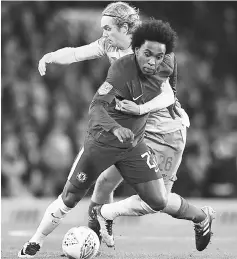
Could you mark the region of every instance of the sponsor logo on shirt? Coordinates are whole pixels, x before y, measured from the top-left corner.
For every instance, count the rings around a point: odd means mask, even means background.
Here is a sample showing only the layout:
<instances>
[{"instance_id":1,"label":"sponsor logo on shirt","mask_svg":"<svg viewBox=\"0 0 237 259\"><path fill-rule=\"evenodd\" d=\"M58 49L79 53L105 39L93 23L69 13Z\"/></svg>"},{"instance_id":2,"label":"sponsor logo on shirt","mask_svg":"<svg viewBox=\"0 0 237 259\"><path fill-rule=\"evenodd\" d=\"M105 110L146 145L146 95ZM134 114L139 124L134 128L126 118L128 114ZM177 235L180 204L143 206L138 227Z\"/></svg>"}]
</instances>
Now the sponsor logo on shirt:
<instances>
[{"instance_id":1,"label":"sponsor logo on shirt","mask_svg":"<svg viewBox=\"0 0 237 259\"><path fill-rule=\"evenodd\" d=\"M139 96L135 98L136 97L131 98L135 101L139 99L139 98L143 96L143 94L139 95Z\"/></svg>"}]
</instances>

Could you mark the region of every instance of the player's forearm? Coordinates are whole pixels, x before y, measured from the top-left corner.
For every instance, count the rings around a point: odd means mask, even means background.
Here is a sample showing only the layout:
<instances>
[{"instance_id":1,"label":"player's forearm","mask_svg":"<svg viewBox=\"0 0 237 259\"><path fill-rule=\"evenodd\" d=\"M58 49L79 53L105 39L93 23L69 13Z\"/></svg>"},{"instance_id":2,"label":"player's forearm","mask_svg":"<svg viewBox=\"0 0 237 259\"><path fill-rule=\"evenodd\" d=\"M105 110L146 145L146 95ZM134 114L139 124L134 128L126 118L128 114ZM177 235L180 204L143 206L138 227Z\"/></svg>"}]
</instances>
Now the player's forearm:
<instances>
[{"instance_id":1,"label":"player's forearm","mask_svg":"<svg viewBox=\"0 0 237 259\"><path fill-rule=\"evenodd\" d=\"M102 128L104 130L108 132L108 131L112 131L118 128L122 126L116 122L112 117L110 117L105 108L106 105L109 105L104 102L98 101L93 101L89 109L89 117L91 126L94 127L98 126Z\"/></svg>"},{"instance_id":2,"label":"player's forearm","mask_svg":"<svg viewBox=\"0 0 237 259\"><path fill-rule=\"evenodd\" d=\"M49 53L44 56L45 58L46 63L52 63L65 65L70 64L76 62L93 59L97 58L103 55L103 54L99 48L99 46L97 42L96 42L91 43L91 44L75 48L67 47L58 50L54 52Z\"/></svg>"},{"instance_id":3,"label":"player's forearm","mask_svg":"<svg viewBox=\"0 0 237 259\"><path fill-rule=\"evenodd\" d=\"M45 60L45 62L49 64L52 63L65 65L70 64L76 62L77 62L75 55L75 48L66 47L58 50L54 52L51 52L47 54L43 57Z\"/></svg>"},{"instance_id":4,"label":"player's forearm","mask_svg":"<svg viewBox=\"0 0 237 259\"><path fill-rule=\"evenodd\" d=\"M165 108L169 106L175 102L175 99L174 94L167 80L162 87L163 91L157 96L151 100L145 103L146 104L139 105L140 113L140 115L146 114L147 113Z\"/></svg>"}]
</instances>

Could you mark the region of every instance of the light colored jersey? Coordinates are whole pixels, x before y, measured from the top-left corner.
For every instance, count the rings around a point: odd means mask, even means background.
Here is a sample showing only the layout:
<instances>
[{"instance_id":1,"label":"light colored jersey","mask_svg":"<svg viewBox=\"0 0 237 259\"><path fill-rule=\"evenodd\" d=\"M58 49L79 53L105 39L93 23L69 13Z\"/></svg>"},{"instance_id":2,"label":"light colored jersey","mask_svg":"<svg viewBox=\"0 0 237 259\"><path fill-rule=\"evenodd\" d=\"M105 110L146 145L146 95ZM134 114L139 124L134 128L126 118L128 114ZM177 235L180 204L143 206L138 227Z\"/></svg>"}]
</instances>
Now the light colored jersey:
<instances>
[{"instance_id":1,"label":"light colored jersey","mask_svg":"<svg viewBox=\"0 0 237 259\"><path fill-rule=\"evenodd\" d=\"M107 38L103 37L88 45L82 47L83 49L83 54L82 56L82 51L79 51L75 53L77 62L78 61L82 61L86 59L93 59L101 57L106 56L108 57L111 64L118 59L126 55L134 53L133 52L130 46L128 49L122 50L116 47L112 46Z\"/></svg>"},{"instance_id":2,"label":"light colored jersey","mask_svg":"<svg viewBox=\"0 0 237 259\"><path fill-rule=\"evenodd\" d=\"M159 133L161 134L170 133L180 129L183 127L182 119L177 116L175 119L172 119L169 113L168 109L165 108L155 112L150 112L147 122L146 127L146 131L150 132Z\"/></svg>"},{"instance_id":3,"label":"light colored jersey","mask_svg":"<svg viewBox=\"0 0 237 259\"><path fill-rule=\"evenodd\" d=\"M166 108L153 112L151 112L148 118L146 126L146 131L151 132L162 134L173 132L182 129L184 125L189 127L189 119L187 114L182 108L182 118L178 117L178 116L174 119L172 119L167 108ZM134 53L133 52L131 47L125 50L122 50L116 47L112 46L107 38L103 37L88 45L87 44L86 54L84 51L84 55L88 57L88 56L92 59L98 58L106 55L109 59L110 63L112 63L118 59L126 55ZM84 60L80 56L76 56L77 61ZM167 78L163 79L166 80Z\"/></svg>"}]
</instances>

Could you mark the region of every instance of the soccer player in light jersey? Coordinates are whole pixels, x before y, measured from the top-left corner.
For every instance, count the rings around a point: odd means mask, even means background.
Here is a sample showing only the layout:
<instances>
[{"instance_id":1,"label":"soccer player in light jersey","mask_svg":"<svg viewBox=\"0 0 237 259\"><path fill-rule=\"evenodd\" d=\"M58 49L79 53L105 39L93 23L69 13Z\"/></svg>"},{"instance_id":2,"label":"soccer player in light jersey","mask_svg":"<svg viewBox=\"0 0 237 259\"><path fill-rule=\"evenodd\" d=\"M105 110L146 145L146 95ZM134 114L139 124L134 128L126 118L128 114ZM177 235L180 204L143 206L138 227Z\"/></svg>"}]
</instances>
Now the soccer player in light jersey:
<instances>
[{"instance_id":1,"label":"soccer player in light jersey","mask_svg":"<svg viewBox=\"0 0 237 259\"><path fill-rule=\"evenodd\" d=\"M67 48L45 55L39 63L39 72L44 76L46 69L46 63L50 63L69 64L75 62L99 57L107 54L111 62L120 57L133 52L130 47L131 39L131 34L134 28L139 22L138 15L135 9L124 3L118 2L110 5L104 10L102 20L102 26L105 37L87 46L76 48ZM179 118L173 120L168 114L165 108L162 116L162 110L158 112L150 114L146 129L147 136L145 139L146 143L154 148L155 152L161 155L164 159L163 164L167 166L162 171L168 192L170 192L175 176L178 167L180 163L185 143L186 136L184 127ZM176 217L179 218L179 214L183 214L180 218L184 218L198 222L205 218L209 221L206 216L209 212L198 209L189 204L182 198L175 194L169 194L168 206L163 210ZM102 174L98 180L92 198L93 202L92 207L97 204L103 204L111 200L110 192L115 189L117 185L121 182L121 176L113 170L109 169ZM142 114L156 108L160 109L158 100L154 99L144 104L137 105L127 101L122 102L122 110L129 112L138 113ZM45 236L38 231L33 239L39 244ZM203 222L197 226L197 230L203 229ZM170 57L174 58L174 55L165 55ZM134 204L139 202L137 197ZM167 132L166 126L170 125ZM103 189L99 188L103 185ZM159 169L162 169L162 164Z\"/></svg>"}]
</instances>

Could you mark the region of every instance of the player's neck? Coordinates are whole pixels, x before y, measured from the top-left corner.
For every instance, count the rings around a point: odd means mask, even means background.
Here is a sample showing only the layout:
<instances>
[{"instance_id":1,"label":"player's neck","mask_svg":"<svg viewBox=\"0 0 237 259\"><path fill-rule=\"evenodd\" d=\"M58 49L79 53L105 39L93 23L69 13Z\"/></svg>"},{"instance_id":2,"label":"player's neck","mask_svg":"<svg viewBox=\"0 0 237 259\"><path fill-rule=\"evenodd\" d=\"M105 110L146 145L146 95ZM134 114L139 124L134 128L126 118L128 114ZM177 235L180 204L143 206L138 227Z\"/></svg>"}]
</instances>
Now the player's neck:
<instances>
[{"instance_id":1,"label":"player's neck","mask_svg":"<svg viewBox=\"0 0 237 259\"><path fill-rule=\"evenodd\" d=\"M124 40L122 46L119 48L122 50L126 50L126 49L130 48L131 44L131 35L127 35L127 36Z\"/></svg>"}]
</instances>

